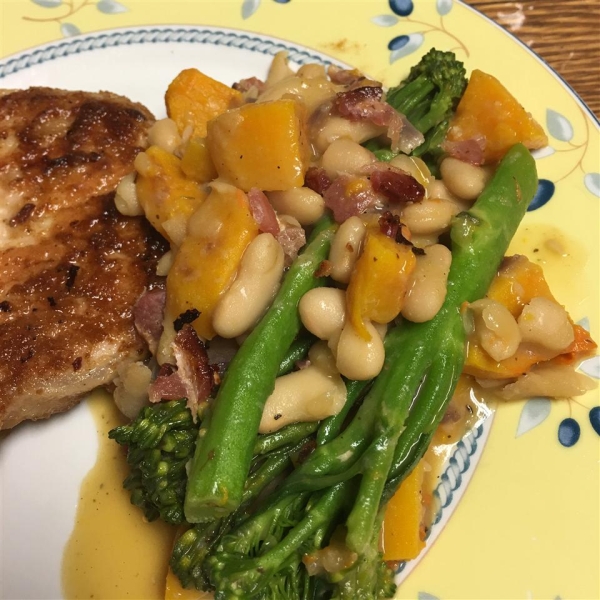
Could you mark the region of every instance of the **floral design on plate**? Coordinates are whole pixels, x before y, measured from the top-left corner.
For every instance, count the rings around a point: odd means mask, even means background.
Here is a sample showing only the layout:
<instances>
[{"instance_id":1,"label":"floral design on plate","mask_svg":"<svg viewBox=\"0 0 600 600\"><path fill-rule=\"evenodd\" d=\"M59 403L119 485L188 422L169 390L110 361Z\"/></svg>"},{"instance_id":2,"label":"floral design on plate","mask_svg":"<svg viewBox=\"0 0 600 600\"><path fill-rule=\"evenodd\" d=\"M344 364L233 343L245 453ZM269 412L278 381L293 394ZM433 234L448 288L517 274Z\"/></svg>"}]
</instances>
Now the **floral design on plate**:
<instances>
[{"instance_id":1,"label":"floral design on plate","mask_svg":"<svg viewBox=\"0 0 600 600\"><path fill-rule=\"evenodd\" d=\"M451 51L461 50L468 57L470 53L465 44L446 28L445 18L453 8L454 0L436 0L436 9L439 20L439 24L429 21L418 20L412 16L415 8L413 0L388 0L388 4L392 14L380 14L371 18L371 22L380 27L393 27L398 24L411 24L419 26L417 31L401 34L391 38L387 46L390 51L389 62L393 63L399 59L411 54L420 48L423 44L427 33L432 32L439 32L444 34L457 44Z\"/></svg>"},{"instance_id":2,"label":"floral design on plate","mask_svg":"<svg viewBox=\"0 0 600 600\"><path fill-rule=\"evenodd\" d=\"M583 183L589 193L600 198L600 172L588 172L584 169L583 162L587 152L590 139L590 132L587 118L581 107L578 107L583 119L585 126L583 141L574 144L573 139L576 135L576 131L571 121L566 116L551 108L546 108L546 129L553 142L546 147L533 152L533 156L538 160L553 156L556 152L560 152L570 160L562 162L561 166L566 166L566 170L554 181L547 179L540 179L538 190L527 211L537 210L542 207L553 197L557 184L571 175L579 169L583 174Z\"/></svg>"},{"instance_id":3,"label":"floral design on plate","mask_svg":"<svg viewBox=\"0 0 600 600\"><path fill-rule=\"evenodd\" d=\"M29 0L34 4L43 8L52 9L62 9L59 14L54 14L48 17L38 17L24 16L22 20L36 22L51 22L59 24L61 33L63 37L72 37L81 33L80 28L69 20L73 16L85 7L95 6L98 11L107 15L112 15L126 12L129 10L123 3L116 0L99 0L95 2L91 0L82 0L78 3L77 0Z\"/></svg>"}]
</instances>

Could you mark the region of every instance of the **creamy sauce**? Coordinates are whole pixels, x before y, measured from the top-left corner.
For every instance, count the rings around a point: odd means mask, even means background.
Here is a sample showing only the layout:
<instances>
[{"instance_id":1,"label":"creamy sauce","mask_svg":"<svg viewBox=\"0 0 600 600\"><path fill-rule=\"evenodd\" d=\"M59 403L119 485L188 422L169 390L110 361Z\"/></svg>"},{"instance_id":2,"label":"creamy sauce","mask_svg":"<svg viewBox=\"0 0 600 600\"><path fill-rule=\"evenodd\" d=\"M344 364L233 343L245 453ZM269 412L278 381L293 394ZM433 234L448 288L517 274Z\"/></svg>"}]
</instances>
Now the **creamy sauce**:
<instances>
[{"instance_id":1,"label":"creamy sauce","mask_svg":"<svg viewBox=\"0 0 600 600\"><path fill-rule=\"evenodd\" d=\"M98 433L99 449L96 463L82 484L74 529L67 544L63 558L62 572L63 592L65 598L72 599L163 599L169 554L175 529L160 522L147 523L140 509L130 504L128 492L121 487L128 472L123 448L107 437L108 431L114 427L123 423L123 418L117 410L111 397L104 393L94 393L88 403L95 421Z\"/></svg>"}]
</instances>

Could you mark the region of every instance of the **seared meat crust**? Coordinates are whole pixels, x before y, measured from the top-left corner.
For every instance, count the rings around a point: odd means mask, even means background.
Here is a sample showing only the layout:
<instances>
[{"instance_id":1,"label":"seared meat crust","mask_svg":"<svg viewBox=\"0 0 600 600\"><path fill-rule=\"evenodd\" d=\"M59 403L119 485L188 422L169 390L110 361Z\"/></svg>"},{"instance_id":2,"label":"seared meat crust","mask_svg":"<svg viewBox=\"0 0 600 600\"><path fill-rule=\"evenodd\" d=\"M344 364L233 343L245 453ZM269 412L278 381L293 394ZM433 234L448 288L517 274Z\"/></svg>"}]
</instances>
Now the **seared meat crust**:
<instances>
[{"instance_id":1,"label":"seared meat crust","mask_svg":"<svg viewBox=\"0 0 600 600\"><path fill-rule=\"evenodd\" d=\"M142 218L123 217L113 206L114 191L120 179L133 169L134 158L146 145L147 131L153 116L142 106L114 94L61 91L47 88L0 92L0 429L10 428L27 419L40 419L72 407L85 392L114 380L117 364L142 358L147 351L133 324L133 305L144 290L154 285L156 260L166 251L164 243Z\"/></svg>"}]
</instances>

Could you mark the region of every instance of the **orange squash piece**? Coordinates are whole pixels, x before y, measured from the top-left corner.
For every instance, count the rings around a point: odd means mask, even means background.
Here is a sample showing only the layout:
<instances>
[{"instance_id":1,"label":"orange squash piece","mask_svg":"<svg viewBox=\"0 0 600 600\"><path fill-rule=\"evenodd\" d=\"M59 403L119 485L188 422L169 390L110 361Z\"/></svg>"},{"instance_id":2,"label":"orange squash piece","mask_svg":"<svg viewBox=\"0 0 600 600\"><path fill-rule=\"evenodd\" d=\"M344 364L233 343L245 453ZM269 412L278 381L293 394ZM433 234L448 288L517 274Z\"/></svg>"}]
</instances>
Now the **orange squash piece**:
<instances>
[{"instance_id":1,"label":"orange squash piece","mask_svg":"<svg viewBox=\"0 0 600 600\"><path fill-rule=\"evenodd\" d=\"M206 143L206 138L193 137L188 144L181 159L181 168L187 177L199 183L206 183L211 181L217 177L217 173L215 168Z\"/></svg>"},{"instance_id":2,"label":"orange squash piece","mask_svg":"<svg viewBox=\"0 0 600 600\"><path fill-rule=\"evenodd\" d=\"M240 92L204 74L196 69L192 68L181 71L171 83L166 92L165 99L168 116L176 122L179 132L183 133L188 126L192 126L194 135L200 137L206 136L208 121L232 107L237 106L242 103L242 96Z\"/></svg>"},{"instance_id":3,"label":"orange squash piece","mask_svg":"<svg viewBox=\"0 0 600 600\"><path fill-rule=\"evenodd\" d=\"M479 378L496 379L515 378L525 373L534 365L544 361L553 360L562 364L572 364L591 353L597 346L585 329L578 325L573 325L575 338L572 344L559 354L522 343L513 356L498 362L491 358L479 345L476 340L469 339L467 355L464 372ZM525 305L536 297L543 297L556 302L545 279L542 268L538 265L533 263L523 256L514 256L505 259L500 269L489 288L487 297L505 305L515 318L519 317Z\"/></svg>"},{"instance_id":4,"label":"orange squash piece","mask_svg":"<svg viewBox=\"0 0 600 600\"><path fill-rule=\"evenodd\" d=\"M351 276L346 295L349 316L352 324L361 337L369 341L370 335L365 326L365 320L381 323L389 323L401 312L408 286L410 276L416 264L416 259L410 247L399 243L378 231L369 231L366 236L363 251L358 260Z\"/></svg>"},{"instance_id":5,"label":"orange squash piece","mask_svg":"<svg viewBox=\"0 0 600 600\"><path fill-rule=\"evenodd\" d=\"M187 178L182 169L181 162L179 158L157 146L151 146L144 152L150 160L150 167L139 174L136 180L136 190L138 198L147 218L155 229L173 243L164 227L165 222L174 219L181 219L185 223L205 199L206 193L197 183Z\"/></svg>"},{"instance_id":6,"label":"orange squash piece","mask_svg":"<svg viewBox=\"0 0 600 600\"><path fill-rule=\"evenodd\" d=\"M305 112L301 104L289 98L270 102L247 104L237 109L228 111L212 120L208 125L207 141L210 153L219 176L225 181L246 191L254 187L267 191L285 190L303 185L309 157L306 139L306 125Z\"/></svg>"},{"instance_id":7,"label":"orange squash piece","mask_svg":"<svg viewBox=\"0 0 600 600\"><path fill-rule=\"evenodd\" d=\"M197 309L201 315L191 323L199 335L206 339L212 339L216 334L212 324L212 317L219 299L233 281L243 254L249 244L258 234L258 226L251 213L246 195L240 190L228 184L213 185L211 193L189 222L188 233L178 251L167 278L167 314L175 318L189 310Z\"/></svg>"},{"instance_id":8,"label":"orange squash piece","mask_svg":"<svg viewBox=\"0 0 600 600\"><path fill-rule=\"evenodd\" d=\"M390 500L386 508L383 525L383 545L384 561L401 561L416 558L425 545L422 526L423 512L422 488L424 476L424 462L420 461L402 483L394 495Z\"/></svg>"},{"instance_id":9,"label":"orange squash piece","mask_svg":"<svg viewBox=\"0 0 600 600\"><path fill-rule=\"evenodd\" d=\"M485 162L494 162L500 160L512 145L520 142L530 149L537 149L547 145L548 139L543 129L496 78L479 70L473 70L469 82L450 125L447 137L448 141L462 141L480 137L484 138L486 143L484 154Z\"/></svg>"}]
</instances>

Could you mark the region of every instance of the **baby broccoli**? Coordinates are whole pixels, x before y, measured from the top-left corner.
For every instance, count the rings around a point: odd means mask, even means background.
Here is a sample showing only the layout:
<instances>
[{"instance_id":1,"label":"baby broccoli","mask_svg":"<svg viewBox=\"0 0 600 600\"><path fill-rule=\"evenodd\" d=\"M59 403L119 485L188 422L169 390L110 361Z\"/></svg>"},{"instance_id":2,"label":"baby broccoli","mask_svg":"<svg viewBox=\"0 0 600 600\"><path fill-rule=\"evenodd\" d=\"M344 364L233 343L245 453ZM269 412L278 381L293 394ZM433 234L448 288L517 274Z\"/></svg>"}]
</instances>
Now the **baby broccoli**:
<instances>
[{"instance_id":1,"label":"baby broccoli","mask_svg":"<svg viewBox=\"0 0 600 600\"><path fill-rule=\"evenodd\" d=\"M424 55L418 64L413 66L408 76L399 85L388 90L386 101L399 112L404 114L408 119L425 137L425 141L412 152L413 155L422 157L434 174L437 170L437 162L442 153L441 146L445 138L451 118L457 105L465 90L467 83L466 73L463 63L457 60L454 53L441 51L434 48ZM364 145L374 152L379 160L388 161L396 155L387 148L383 147L374 139Z\"/></svg>"},{"instance_id":2,"label":"baby broccoli","mask_svg":"<svg viewBox=\"0 0 600 600\"><path fill-rule=\"evenodd\" d=\"M147 519L151 521L159 517L164 521L171 524L184 523L183 504L187 480L186 463L192 458L199 427L193 421L191 413L185 399L161 403L143 409L135 420L129 424L118 427L109 432L110 438L127 447L127 461L130 467L130 473L123 486L131 492L131 502L142 509Z\"/></svg>"},{"instance_id":3,"label":"baby broccoli","mask_svg":"<svg viewBox=\"0 0 600 600\"><path fill-rule=\"evenodd\" d=\"M387 92L386 101L398 111L404 114L417 129L426 135L442 122L450 117L465 89L467 84L466 73L463 63L457 60L454 53L441 51L434 48L424 55L420 62L412 68L407 78L401 82L399 86L392 88Z\"/></svg>"}]
</instances>

